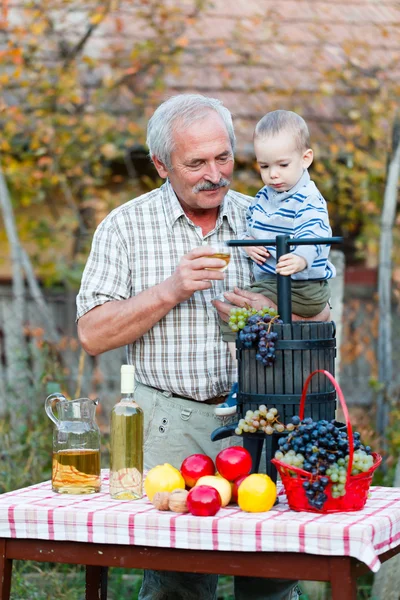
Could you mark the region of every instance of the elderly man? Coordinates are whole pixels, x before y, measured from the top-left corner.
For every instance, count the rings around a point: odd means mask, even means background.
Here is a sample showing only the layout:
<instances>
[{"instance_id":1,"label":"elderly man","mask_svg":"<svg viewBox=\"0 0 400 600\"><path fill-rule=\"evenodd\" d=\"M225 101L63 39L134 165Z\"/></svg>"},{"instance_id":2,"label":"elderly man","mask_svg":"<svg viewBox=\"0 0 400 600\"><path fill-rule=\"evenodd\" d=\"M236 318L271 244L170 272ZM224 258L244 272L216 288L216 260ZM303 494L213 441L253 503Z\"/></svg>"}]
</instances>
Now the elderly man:
<instances>
[{"instance_id":1,"label":"elderly man","mask_svg":"<svg viewBox=\"0 0 400 600\"><path fill-rule=\"evenodd\" d=\"M128 362L136 365L136 397L145 414L144 455L146 469L166 461L178 468L185 456L199 452L215 457L225 444L238 442L237 438L211 443L209 434L223 422L214 413L214 405L224 400L236 378L235 365L220 335L216 305L224 319L228 313L227 305L221 302L213 303L215 282L225 278L226 289L240 288L225 297L238 306L248 300L262 306L263 296L240 291L250 283L250 269L247 258L235 248L226 274L214 269L224 266L224 261L213 257L213 244L241 237L245 226L245 212L250 198L229 189L233 172L235 137L230 112L217 100L197 95L179 95L161 104L149 121L147 141L151 157L159 174L166 182L159 188L129 202L114 210L99 226L94 236L92 250L85 269L77 301L78 334L83 347L89 354L94 355L122 346L127 346ZM146 570L139 600L179 599L212 600L216 598L217 577L210 575L184 574ZM235 578L235 597L239 600L252 599L289 600L295 582L286 581Z\"/></svg>"}]
</instances>

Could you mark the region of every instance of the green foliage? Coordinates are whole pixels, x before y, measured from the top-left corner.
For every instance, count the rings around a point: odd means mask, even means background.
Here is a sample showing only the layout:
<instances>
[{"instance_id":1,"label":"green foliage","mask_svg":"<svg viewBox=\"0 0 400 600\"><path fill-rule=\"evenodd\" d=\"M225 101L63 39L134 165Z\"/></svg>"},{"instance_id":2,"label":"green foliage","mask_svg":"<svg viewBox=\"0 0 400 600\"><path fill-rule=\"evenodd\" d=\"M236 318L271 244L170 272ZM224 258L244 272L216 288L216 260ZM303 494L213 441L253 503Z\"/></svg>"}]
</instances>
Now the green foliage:
<instances>
[{"instance_id":1,"label":"green foliage","mask_svg":"<svg viewBox=\"0 0 400 600\"><path fill-rule=\"evenodd\" d=\"M9 417L0 421L0 493L10 491L51 477L52 440L50 423L43 410L23 420L20 419L12 424Z\"/></svg>"},{"instance_id":2,"label":"green foliage","mask_svg":"<svg viewBox=\"0 0 400 600\"><path fill-rule=\"evenodd\" d=\"M50 563L45 563L14 561L11 595L10 600L55 600L82 600L85 587L85 572L83 566L57 565ZM110 568L109 572L107 596L108 600L119 600L123 598L136 599L138 595L142 579L142 571L132 569ZM221 576L219 580L218 593L218 600L233 600L233 577Z\"/></svg>"},{"instance_id":3,"label":"green foliage","mask_svg":"<svg viewBox=\"0 0 400 600\"><path fill-rule=\"evenodd\" d=\"M164 3L135 1L131 3L132 17L139 26L149 31L149 38L132 42L128 61L126 49L122 49L118 37L122 21L117 12L122 2L91 0L83 4L69 0L44 0L40 2L26 2L19 8L21 20L4 28L5 49L1 51L3 70L1 75L0 124L2 131L0 146L2 166L19 216L19 231L23 241L34 241L37 251L34 257L40 273L48 284L63 280L75 283L88 250L88 245L96 220L95 211L105 212L132 197L132 182L112 171L115 163L124 164L127 150L135 144L144 144L146 104L153 99L156 104L164 86L165 74L174 69L185 44L184 32L187 22L194 19L203 4L203 0L193 0L189 11L182 11L178 3L167 7ZM96 57L87 47L89 41L99 27L108 27L113 42L103 47ZM115 189L110 207L110 187Z\"/></svg>"}]
</instances>

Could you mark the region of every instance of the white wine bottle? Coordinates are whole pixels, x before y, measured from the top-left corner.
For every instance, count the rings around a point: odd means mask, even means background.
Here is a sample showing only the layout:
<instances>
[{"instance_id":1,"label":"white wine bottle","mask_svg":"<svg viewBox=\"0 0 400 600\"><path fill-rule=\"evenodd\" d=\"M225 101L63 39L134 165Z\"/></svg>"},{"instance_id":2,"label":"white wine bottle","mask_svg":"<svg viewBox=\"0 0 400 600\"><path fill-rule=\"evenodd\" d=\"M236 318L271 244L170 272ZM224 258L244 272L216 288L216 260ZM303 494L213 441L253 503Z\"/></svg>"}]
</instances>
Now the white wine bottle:
<instances>
[{"instance_id":1,"label":"white wine bottle","mask_svg":"<svg viewBox=\"0 0 400 600\"><path fill-rule=\"evenodd\" d=\"M143 412L134 399L134 365L121 365L121 400L114 406L111 416L110 447L110 494L112 498L120 500L132 500L141 498L143 494Z\"/></svg>"}]
</instances>

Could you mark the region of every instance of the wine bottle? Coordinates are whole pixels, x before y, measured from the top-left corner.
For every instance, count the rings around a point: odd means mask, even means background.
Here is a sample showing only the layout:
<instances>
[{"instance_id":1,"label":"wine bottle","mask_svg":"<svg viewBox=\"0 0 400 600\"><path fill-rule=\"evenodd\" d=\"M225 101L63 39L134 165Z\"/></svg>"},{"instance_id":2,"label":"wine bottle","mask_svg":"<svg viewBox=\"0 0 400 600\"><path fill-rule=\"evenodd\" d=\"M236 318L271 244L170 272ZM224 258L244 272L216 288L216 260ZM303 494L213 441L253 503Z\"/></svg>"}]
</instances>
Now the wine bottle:
<instances>
[{"instance_id":1,"label":"wine bottle","mask_svg":"<svg viewBox=\"0 0 400 600\"><path fill-rule=\"evenodd\" d=\"M113 408L111 416L110 447L110 494L112 498L120 500L132 500L141 498L143 494L143 412L134 398L134 365L121 365L121 399Z\"/></svg>"}]
</instances>

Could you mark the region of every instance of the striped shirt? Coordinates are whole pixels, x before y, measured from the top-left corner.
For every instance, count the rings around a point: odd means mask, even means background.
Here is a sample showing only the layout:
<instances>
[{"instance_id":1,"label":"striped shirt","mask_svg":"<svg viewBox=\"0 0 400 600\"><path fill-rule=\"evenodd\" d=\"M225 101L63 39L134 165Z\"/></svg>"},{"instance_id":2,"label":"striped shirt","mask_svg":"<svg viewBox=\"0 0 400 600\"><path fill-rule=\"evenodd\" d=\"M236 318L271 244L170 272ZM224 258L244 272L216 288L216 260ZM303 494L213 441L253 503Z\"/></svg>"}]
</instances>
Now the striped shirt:
<instances>
[{"instance_id":1,"label":"striped shirt","mask_svg":"<svg viewBox=\"0 0 400 600\"><path fill-rule=\"evenodd\" d=\"M326 203L315 184L311 179L306 169L297 184L287 192L279 192L268 186L263 187L258 193L248 209L246 217L247 225L247 235L257 239L275 239L277 235L288 235L295 238L328 237L332 235ZM300 256L305 258L307 265L306 269L291 276L292 280L329 279L336 276L335 266L328 260L330 245L312 245L310 246L291 246L291 251ZM261 266L253 262L254 276L257 281L262 280L266 275L276 274L276 246L266 246L271 255Z\"/></svg>"},{"instance_id":2,"label":"striped shirt","mask_svg":"<svg viewBox=\"0 0 400 600\"><path fill-rule=\"evenodd\" d=\"M83 274L80 291L77 297L77 319L95 307L111 301L128 299L153 286L159 284L172 275L183 255L199 245L244 237L246 211L252 198L233 191L226 194L214 229L203 237L202 230L186 216L168 180L158 189L130 201L111 212L98 227L93 238L92 248ZM220 332L217 312L210 302L216 293L214 289L194 292L191 298L179 304L139 339L127 347L128 362L136 367L136 378L139 382L177 395L204 401L228 392L236 377L236 368ZM251 272L248 259L236 248L232 248L231 262L225 273L225 286L227 290L237 286L243 288L251 283Z\"/></svg>"}]
</instances>

